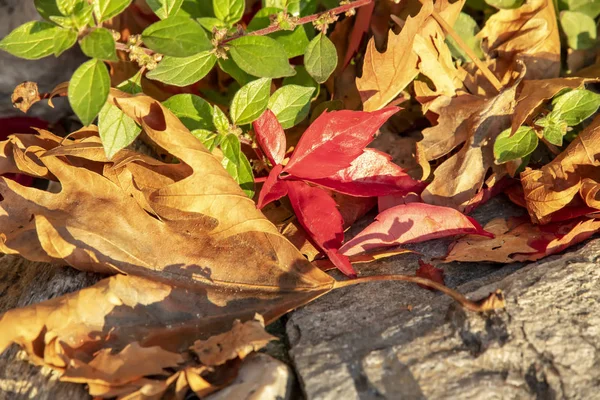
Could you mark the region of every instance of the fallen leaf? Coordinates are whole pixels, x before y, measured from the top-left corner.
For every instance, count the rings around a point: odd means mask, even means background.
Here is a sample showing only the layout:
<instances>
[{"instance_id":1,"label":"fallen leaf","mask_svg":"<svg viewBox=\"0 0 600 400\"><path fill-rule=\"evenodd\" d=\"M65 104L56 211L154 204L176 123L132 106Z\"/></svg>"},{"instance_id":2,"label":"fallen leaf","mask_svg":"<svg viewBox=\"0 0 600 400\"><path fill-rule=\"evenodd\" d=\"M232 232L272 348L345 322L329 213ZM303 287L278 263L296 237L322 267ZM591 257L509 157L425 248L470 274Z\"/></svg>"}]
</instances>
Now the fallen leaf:
<instances>
[{"instance_id":1,"label":"fallen leaf","mask_svg":"<svg viewBox=\"0 0 600 400\"><path fill-rule=\"evenodd\" d=\"M419 277L423 277L443 285L445 285L444 278L444 270L436 267L431 264L423 262L420 258L419 260L419 267L416 271L415 275ZM431 290L430 288L420 285L422 287Z\"/></svg>"},{"instance_id":2,"label":"fallen leaf","mask_svg":"<svg viewBox=\"0 0 600 400\"><path fill-rule=\"evenodd\" d=\"M548 221L551 214L563 208L571 202L580 191L583 181L587 178L597 182L597 168L600 164L598 157L600 150L600 117L596 117L591 124L582 131L567 147L563 152L550 162L538 169L527 168L521 175L521 180L524 191L524 196L527 208L532 220L544 223ZM587 194L591 188L589 180L585 190ZM595 201L590 201L589 207L596 205ZM586 193L585 198L591 200Z\"/></svg>"},{"instance_id":3,"label":"fallen leaf","mask_svg":"<svg viewBox=\"0 0 600 400\"><path fill-rule=\"evenodd\" d=\"M359 48L363 37L369 30L371 19L375 6L375 2L374 1L358 9L350 36L348 45L342 66L342 68L345 68Z\"/></svg>"},{"instance_id":4,"label":"fallen leaf","mask_svg":"<svg viewBox=\"0 0 600 400\"><path fill-rule=\"evenodd\" d=\"M253 128L256 136L256 140L262 150L274 167L277 164L281 164L285 156L286 150L286 137L284 132L274 113L271 110L267 109L258 119L253 122Z\"/></svg>"},{"instance_id":5,"label":"fallen leaf","mask_svg":"<svg viewBox=\"0 0 600 400\"><path fill-rule=\"evenodd\" d=\"M502 9L491 16L477 36L482 39L482 48L488 57L501 60L510 63L513 70L518 69L517 62L523 62L526 67L525 79L545 79L558 77L560 72L560 55L561 47L556 14L552 0L528 0L520 7L513 9Z\"/></svg>"},{"instance_id":6,"label":"fallen leaf","mask_svg":"<svg viewBox=\"0 0 600 400\"><path fill-rule=\"evenodd\" d=\"M41 100L39 92L37 83L29 81L27 81L18 85L14 90L11 97L11 100L14 107L20 109L23 113L27 113L31 106Z\"/></svg>"},{"instance_id":7,"label":"fallen leaf","mask_svg":"<svg viewBox=\"0 0 600 400\"><path fill-rule=\"evenodd\" d=\"M494 236L487 232L473 219L451 208L436 206L423 203L410 203L389 208L378 215L375 221L340 248L340 253L347 256L351 256L379 248L395 246L410 243L414 243L461 234L475 234L485 236Z\"/></svg>"},{"instance_id":8,"label":"fallen leaf","mask_svg":"<svg viewBox=\"0 0 600 400\"><path fill-rule=\"evenodd\" d=\"M223 364L230 360L237 358L244 359L247 355L264 347L268 342L278 339L264 331L264 321L261 316L257 314L254 319L243 323L236 319L231 330L222 334L213 336L205 341L199 340L194 343L191 349L198 356L201 363L207 366L218 366Z\"/></svg>"}]
</instances>

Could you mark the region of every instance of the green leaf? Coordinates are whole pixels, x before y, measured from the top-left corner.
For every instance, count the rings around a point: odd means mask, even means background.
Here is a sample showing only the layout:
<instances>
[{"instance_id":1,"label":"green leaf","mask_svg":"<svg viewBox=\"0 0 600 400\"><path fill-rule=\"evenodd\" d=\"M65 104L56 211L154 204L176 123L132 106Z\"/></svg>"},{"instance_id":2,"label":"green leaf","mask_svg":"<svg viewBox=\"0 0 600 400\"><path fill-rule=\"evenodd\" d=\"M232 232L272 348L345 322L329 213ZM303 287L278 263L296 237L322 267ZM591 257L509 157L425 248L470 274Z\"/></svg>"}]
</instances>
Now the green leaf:
<instances>
[{"instance_id":1,"label":"green leaf","mask_svg":"<svg viewBox=\"0 0 600 400\"><path fill-rule=\"evenodd\" d=\"M270 92L271 79L267 78L262 78L249 83L241 88L234 96L230 109L230 116L235 125L242 125L250 123L257 119L266 109L268 105Z\"/></svg>"},{"instance_id":2,"label":"green leaf","mask_svg":"<svg viewBox=\"0 0 600 400\"><path fill-rule=\"evenodd\" d=\"M563 121L557 121L549 119L544 126L543 135L546 140L550 143L557 146L562 146L563 142L563 138L567 132L567 124ZM538 123L541 121L537 121Z\"/></svg>"},{"instance_id":3,"label":"green leaf","mask_svg":"<svg viewBox=\"0 0 600 400\"><path fill-rule=\"evenodd\" d=\"M62 14L67 16L71 14L75 11L76 6L77 6L83 1L81 0L56 0L56 3L59 10Z\"/></svg>"},{"instance_id":4,"label":"green leaf","mask_svg":"<svg viewBox=\"0 0 600 400\"><path fill-rule=\"evenodd\" d=\"M72 47L76 43L77 39L77 34L75 31L68 29L60 28L55 37L54 36L53 49L53 53L55 57L59 57L62 53Z\"/></svg>"},{"instance_id":5,"label":"green leaf","mask_svg":"<svg viewBox=\"0 0 600 400\"><path fill-rule=\"evenodd\" d=\"M318 0L264 0L263 3L265 7L270 7L282 9L287 9L288 13L294 16L305 16L316 13ZM329 2L332 4L322 4L327 9L339 6L339 0L334 0Z\"/></svg>"},{"instance_id":6,"label":"green leaf","mask_svg":"<svg viewBox=\"0 0 600 400\"><path fill-rule=\"evenodd\" d=\"M294 69L290 66L284 49L278 42L271 38L263 36L244 36L234 40L229 43L231 56L237 65L244 71L251 75L266 78L278 78L295 75Z\"/></svg>"},{"instance_id":7,"label":"green leaf","mask_svg":"<svg viewBox=\"0 0 600 400\"><path fill-rule=\"evenodd\" d=\"M15 56L31 60L38 59L51 55L55 52L55 36L60 35L64 29L51 23L40 21L30 21L18 27L0 41L0 50L3 50Z\"/></svg>"},{"instance_id":8,"label":"green leaf","mask_svg":"<svg viewBox=\"0 0 600 400\"><path fill-rule=\"evenodd\" d=\"M175 16L162 20L151 25L142 32L142 39L147 47L159 53L175 57L186 57L195 55L202 52L212 50L212 45L206 35L205 30L195 21L187 17L179 17Z\"/></svg>"},{"instance_id":9,"label":"green leaf","mask_svg":"<svg viewBox=\"0 0 600 400\"><path fill-rule=\"evenodd\" d=\"M251 199L254 195L254 179L251 166L246 156L241 150L241 145L237 136L233 134L228 134L223 140L220 145L223 153L222 165Z\"/></svg>"},{"instance_id":10,"label":"green leaf","mask_svg":"<svg viewBox=\"0 0 600 400\"><path fill-rule=\"evenodd\" d=\"M212 152L221 142L223 138L223 136L215 132L207 130L201 129L197 129L190 132L206 146L208 150Z\"/></svg>"},{"instance_id":11,"label":"green leaf","mask_svg":"<svg viewBox=\"0 0 600 400\"><path fill-rule=\"evenodd\" d=\"M230 25L231 25L239 21L242 17L244 13L245 4L245 0L213 0L212 2L215 15L218 19Z\"/></svg>"},{"instance_id":12,"label":"green leaf","mask_svg":"<svg viewBox=\"0 0 600 400\"><path fill-rule=\"evenodd\" d=\"M293 127L307 117L310 110L310 103L311 97L315 89L296 85L286 85L275 91L269 100L268 107L276 116L282 127L286 129Z\"/></svg>"},{"instance_id":13,"label":"green leaf","mask_svg":"<svg viewBox=\"0 0 600 400\"><path fill-rule=\"evenodd\" d=\"M132 0L94 0L93 7L94 13L98 22L102 22L107 20L121 13L131 4Z\"/></svg>"},{"instance_id":14,"label":"green leaf","mask_svg":"<svg viewBox=\"0 0 600 400\"><path fill-rule=\"evenodd\" d=\"M502 164L512 160L520 159L532 153L538 147L538 138L535 132L532 128L526 126L522 126L515 132L514 136L510 136L511 129L509 128L498 135L494 144L493 152L497 163Z\"/></svg>"},{"instance_id":15,"label":"green leaf","mask_svg":"<svg viewBox=\"0 0 600 400\"><path fill-rule=\"evenodd\" d=\"M213 111L210 104L200 97L192 94L179 94L171 97L162 104L173 112L190 131L199 129L206 130L214 130L215 128L212 119Z\"/></svg>"},{"instance_id":16,"label":"green leaf","mask_svg":"<svg viewBox=\"0 0 600 400\"><path fill-rule=\"evenodd\" d=\"M281 31L272 33L266 36L273 38L282 45L288 58L292 58L303 54L309 42L308 36L304 26L301 25L296 27L293 31ZM268 27L271 23L270 19L270 15L276 14L282 10L272 7L260 9L248 25L248 31L254 31Z\"/></svg>"},{"instance_id":17,"label":"green leaf","mask_svg":"<svg viewBox=\"0 0 600 400\"><path fill-rule=\"evenodd\" d=\"M89 125L98 114L107 100L110 88L110 78L108 70L103 62L96 59L92 59L81 65L74 73L69 83L68 98L72 108L81 121L83 125Z\"/></svg>"},{"instance_id":18,"label":"green leaf","mask_svg":"<svg viewBox=\"0 0 600 400\"><path fill-rule=\"evenodd\" d=\"M181 16L187 16L191 18L197 18L214 15L211 1L203 0L184 0L179 11L176 15Z\"/></svg>"},{"instance_id":19,"label":"green leaf","mask_svg":"<svg viewBox=\"0 0 600 400\"><path fill-rule=\"evenodd\" d=\"M559 1L560 5L561 5L560 9L563 10L575 11L583 13L594 19L600 14L600 0L566 0L564 1Z\"/></svg>"},{"instance_id":20,"label":"green leaf","mask_svg":"<svg viewBox=\"0 0 600 400\"><path fill-rule=\"evenodd\" d=\"M305 67L301 65L295 66L296 75L290 77L286 77L283 81L283 85L295 85L302 86L315 89L312 98L317 98L320 91L320 84L317 83L307 71Z\"/></svg>"},{"instance_id":21,"label":"green leaf","mask_svg":"<svg viewBox=\"0 0 600 400\"><path fill-rule=\"evenodd\" d=\"M319 83L324 83L334 71L337 65L338 60L337 53L335 46L331 41L331 40L321 33L314 38L308 45L304 58L305 67L310 75Z\"/></svg>"},{"instance_id":22,"label":"green leaf","mask_svg":"<svg viewBox=\"0 0 600 400\"><path fill-rule=\"evenodd\" d=\"M326 111L330 111L343 110L345 107L343 101L336 99L337 100L325 101L316 105L312 111L310 119L310 123L313 123L322 113Z\"/></svg>"},{"instance_id":23,"label":"green leaf","mask_svg":"<svg viewBox=\"0 0 600 400\"><path fill-rule=\"evenodd\" d=\"M118 61L116 53L115 41L111 32L105 28L98 28L93 31L83 38L80 44L82 50L84 54L91 58L95 58L103 60Z\"/></svg>"},{"instance_id":24,"label":"green leaf","mask_svg":"<svg viewBox=\"0 0 600 400\"><path fill-rule=\"evenodd\" d=\"M461 11L454 25L454 29L460 37L474 52L481 60L484 56L481 47L481 39L476 36L476 35L480 30L475 20L469 15ZM465 62L471 62L470 58L452 37L448 36L446 38L446 42L454 58L459 59Z\"/></svg>"},{"instance_id":25,"label":"green leaf","mask_svg":"<svg viewBox=\"0 0 600 400\"><path fill-rule=\"evenodd\" d=\"M225 135L229 133L230 125L229 120L223 111L216 105L213 109L213 118L212 116L213 123L218 133Z\"/></svg>"},{"instance_id":26,"label":"green leaf","mask_svg":"<svg viewBox=\"0 0 600 400\"><path fill-rule=\"evenodd\" d=\"M110 159L120 150L130 145L141 132L141 129L134 120L121 111L118 107L109 103L105 103L100 112L98 118L98 125L99 133L107 158Z\"/></svg>"},{"instance_id":27,"label":"green leaf","mask_svg":"<svg viewBox=\"0 0 600 400\"><path fill-rule=\"evenodd\" d=\"M192 56L182 58L165 56L155 69L146 74L147 78L159 81L170 85L182 87L190 85L197 82L207 75L213 67L217 59L215 55L209 52L202 52Z\"/></svg>"},{"instance_id":28,"label":"green leaf","mask_svg":"<svg viewBox=\"0 0 600 400\"><path fill-rule=\"evenodd\" d=\"M564 11L560 13L560 19L561 25L566 36L569 47L575 50L582 50L589 49L595 46L596 44L597 35L596 24L593 19L584 13L573 11Z\"/></svg>"},{"instance_id":29,"label":"green leaf","mask_svg":"<svg viewBox=\"0 0 600 400\"><path fill-rule=\"evenodd\" d=\"M485 0L486 3L491 6L500 9L514 9L519 7L526 1L524 0Z\"/></svg>"},{"instance_id":30,"label":"green leaf","mask_svg":"<svg viewBox=\"0 0 600 400\"><path fill-rule=\"evenodd\" d=\"M230 58L226 59L219 59L218 64L221 69L232 77L242 86L256 79L257 78L249 74L244 71Z\"/></svg>"},{"instance_id":31,"label":"green leaf","mask_svg":"<svg viewBox=\"0 0 600 400\"><path fill-rule=\"evenodd\" d=\"M117 88L124 92L131 94L135 94L142 93L142 84L141 86L142 71L138 71L134 76L124 81L117 86Z\"/></svg>"},{"instance_id":32,"label":"green leaf","mask_svg":"<svg viewBox=\"0 0 600 400\"><path fill-rule=\"evenodd\" d=\"M184 0L146 0L147 4L160 19L165 19L177 15Z\"/></svg>"},{"instance_id":33,"label":"green leaf","mask_svg":"<svg viewBox=\"0 0 600 400\"><path fill-rule=\"evenodd\" d=\"M51 16L62 16L62 14L58 8L56 0L34 0L34 4L37 11L44 19L49 20Z\"/></svg>"},{"instance_id":34,"label":"green leaf","mask_svg":"<svg viewBox=\"0 0 600 400\"><path fill-rule=\"evenodd\" d=\"M87 0L56 0L60 15L50 15L48 18L52 21L64 27L71 27L79 30L94 24L93 15L93 9Z\"/></svg>"},{"instance_id":35,"label":"green leaf","mask_svg":"<svg viewBox=\"0 0 600 400\"><path fill-rule=\"evenodd\" d=\"M600 106L600 95L584 89L577 89L568 92L560 96L554 104L554 108L548 117L558 120L562 120L569 126L573 126L577 125L595 113Z\"/></svg>"},{"instance_id":36,"label":"green leaf","mask_svg":"<svg viewBox=\"0 0 600 400\"><path fill-rule=\"evenodd\" d=\"M209 32L212 32L212 29L216 27L217 28L226 28L227 26L224 22L216 18L212 17L201 17L203 18L198 18L197 20L203 28Z\"/></svg>"}]
</instances>

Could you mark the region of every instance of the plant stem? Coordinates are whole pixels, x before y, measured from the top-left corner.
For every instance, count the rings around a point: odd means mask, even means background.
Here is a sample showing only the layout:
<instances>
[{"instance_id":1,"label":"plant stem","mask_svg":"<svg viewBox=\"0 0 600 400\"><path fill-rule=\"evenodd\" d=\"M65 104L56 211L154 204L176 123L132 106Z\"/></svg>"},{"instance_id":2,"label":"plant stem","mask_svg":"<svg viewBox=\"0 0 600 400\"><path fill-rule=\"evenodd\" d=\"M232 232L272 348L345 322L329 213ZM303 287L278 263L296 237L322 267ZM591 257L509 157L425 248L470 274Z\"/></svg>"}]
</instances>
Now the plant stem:
<instances>
[{"instance_id":1,"label":"plant stem","mask_svg":"<svg viewBox=\"0 0 600 400\"><path fill-rule=\"evenodd\" d=\"M374 1L375 0L356 0L356 1L319 13L300 18L296 21L296 25L301 25L315 21L324 15L330 14L331 15L338 15L350 11L350 10L364 6ZM244 34L244 32L233 36L226 39L222 42L223 44L236 39L242 36L262 36L283 30L278 24L273 24L265 28Z\"/></svg>"},{"instance_id":2,"label":"plant stem","mask_svg":"<svg viewBox=\"0 0 600 400\"><path fill-rule=\"evenodd\" d=\"M124 43L118 42L115 43L116 47L116 50L124 51L126 52L130 52L130 46ZM150 55L154 54L154 51L144 47L140 46L140 47L146 54Z\"/></svg>"},{"instance_id":3,"label":"plant stem","mask_svg":"<svg viewBox=\"0 0 600 400\"><path fill-rule=\"evenodd\" d=\"M476 65L487 79L499 93L501 91L503 86L497 78L487 66L477 57L473 51L462 39L450 25L434 10L432 12L432 17L439 23L443 30L455 40L460 47Z\"/></svg>"},{"instance_id":4,"label":"plant stem","mask_svg":"<svg viewBox=\"0 0 600 400\"><path fill-rule=\"evenodd\" d=\"M376 275L343 281L336 281L334 285L334 289L370 282L379 281L403 281L415 283L434 289L438 290L442 292L453 299L466 309L476 312L482 312L505 307L504 299L501 291L499 290L492 294L487 298L477 302L472 301L468 299L460 293L444 285L425 278L407 275Z\"/></svg>"}]
</instances>

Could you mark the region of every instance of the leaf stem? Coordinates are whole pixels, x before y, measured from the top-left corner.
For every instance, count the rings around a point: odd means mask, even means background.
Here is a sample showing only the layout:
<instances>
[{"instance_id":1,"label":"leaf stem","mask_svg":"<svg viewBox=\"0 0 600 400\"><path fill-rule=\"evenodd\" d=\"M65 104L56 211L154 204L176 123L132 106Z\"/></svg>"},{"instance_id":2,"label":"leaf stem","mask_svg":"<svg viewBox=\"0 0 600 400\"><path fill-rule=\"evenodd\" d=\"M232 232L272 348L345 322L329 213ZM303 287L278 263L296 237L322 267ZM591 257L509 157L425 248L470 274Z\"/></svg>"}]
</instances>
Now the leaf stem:
<instances>
[{"instance_id":1,"label":"leaf stem","mask_svg":"<svg viewBox=\"0 0 600 400\"><path fill-rule=\"evenodd\" d=\"M416 283L434 289L438 290L450 297L461 305L465 309L476 312L481 312L504 308L505 304L502 292L498 290L483 300L476 302L470 300L460 293L444 285L425 278L408 275L376 275L341 281L336 281L333 290L340 288L365 283L379 281L402 281Z\"/></svg>"},{"instance_id":2,"label":"leaf stem","mask_svg":"<svg viewBox=\"0 0 600 400\"><path fill-rule=\"evenodd\" d=\"M460 47L476 65L487 79L499 93L503 87L499 80L485 64L477 57L473 51L462 39L450 25L433 9L432 14L433 18L439 23L443 30L455 40Z\"/></svg>"}]
</instances>

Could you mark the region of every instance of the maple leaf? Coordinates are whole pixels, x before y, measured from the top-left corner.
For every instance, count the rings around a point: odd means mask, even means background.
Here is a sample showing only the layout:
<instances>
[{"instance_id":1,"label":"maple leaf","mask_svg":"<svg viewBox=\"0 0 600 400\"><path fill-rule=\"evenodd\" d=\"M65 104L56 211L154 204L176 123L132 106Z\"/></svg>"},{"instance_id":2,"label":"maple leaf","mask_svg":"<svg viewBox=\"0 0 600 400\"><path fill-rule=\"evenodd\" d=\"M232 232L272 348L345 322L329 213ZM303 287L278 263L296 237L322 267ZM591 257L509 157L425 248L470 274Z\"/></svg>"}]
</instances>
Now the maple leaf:
<instances>
[{"instance_id":1,"label":"maple leaf","mask_svg":"<svg viewBox=\"0 0 600 400\"><path fill-rule=\"evenodd\" d=\"M552 223L547 225L535 225L523 219L513 219L507 220L498 217L485 225L484 229L496 235L491 239L484 239L473 236L465 236L450 245L448 255L444 258L444 262L460 261L465 262L490 262L507 263L527 261L535 261L544 257L560 252L569 247L581 242L590 237L600 229L600 221L595 219L579 218L572 220Z\"/></svg>"},{"instance_id":2,"label":"maple leaf","mask_svg":"<svg viewBox=\"0 0 600 400\"><path fill-rule=\"evenodd\" d=\"M524 197L527 208L532 220L540 222L547 222L551 214L563 208L571 202L577 195L583 189L583 199L589 201L588 206L593 207L598 205L590 196L591 190L598 184L595 177L600 162L598 158L600 151L600 117L596 117L591 124L582 131L567 147L562 153L553 160L539 169L535 170L528 168L521 175L521 180L524 192Z\"/></svg>"},{"instance_id":3,"label":"maple leaf","mask_svg":"<svg viewBox=\"0 0 600 400\"><path fill-rule=\"evenodd\" d=\"M458 72L452 62L449 50L444 42L445 36L441 28L431 15L435 9L448 24L453 25L465 1L459 1L453 4L444 1L436 2L435 6L431 0L424 2L418 14L414 17L409 17L398 35L389 31L387 48L384 53L380 53L376 50L374 37L369 41L366 51L363 64L363 74L356 82L363 104L363 110L372 111L380 109L388 104L421 72L429 77L439 91L454 94L454 88L463 86L458 78Z\"/></svg>"},{"instance_id":4,"label":"maple leaf","mask_svg":"<svg viewBox=\"0 0 600 400\"><path fill-rule=\"evenodd\" d=\"M456 97L448 100L448 105L442 109L439 122L436 126L423 130L423 146L426 158L432 160L447 154L462 143L462 148L440 164L435 171L433 181L422 193L423 200L430 204L452 207L462 211L472 202L483 186L488 170L492 169L493 173L487 181L488 187L492 186L508 173L505 165L496 165L494 161L493 145L497 136L510 126L517 88L519 80L510 87L503 90L495 97L488 99L468 95Z\"/></svg>"},{"instance_id":5,"label":"maple leaf","mask_svg":"<svg viewBox=\"0 0 600 400\"><path fill-rule=\"evenodd\" d=\"M552 0L528 0L521 6L515 9L501 9L490 17L478 35L482 40L482 48L488 57L502 61L510 65L512 70L518 69L517 62L523 62L526 67L525 79L542 79L558 77L560 72L560 53L561 49L556 14Z\"/></svg>"},{"instance_id":6,"label":"maple leaf","mask_svg":"<svg viewBox=\"0 0 600 400\"><path fill-rule=\"evenodd\" d=\"M340 252L347 256L351 256L378 248L395 246L403 244L420 242L428 240L461 234L476 234L486 236L494 236L487 232L473 219L451 208L413 202L408 204L399 205L388 209L379 214L375 221L341 247Z\"/></svg>"}]
</instances>

